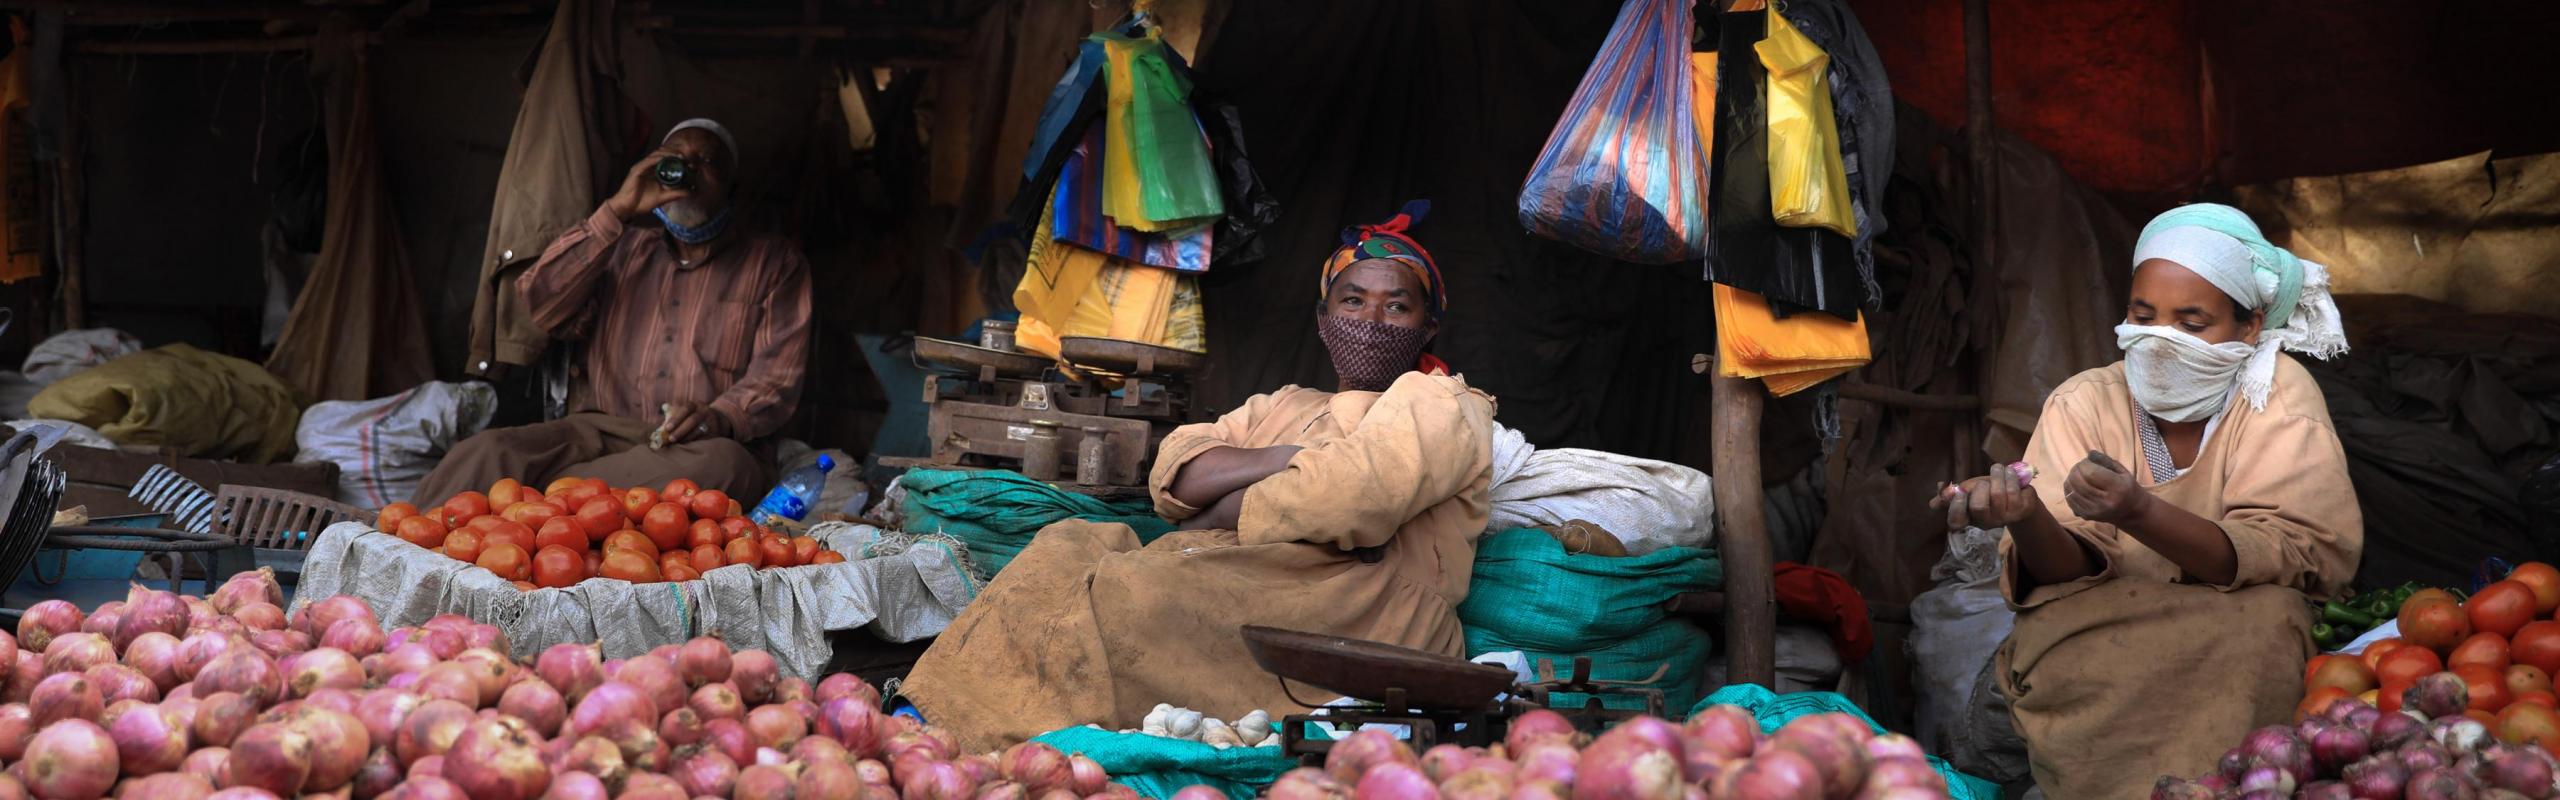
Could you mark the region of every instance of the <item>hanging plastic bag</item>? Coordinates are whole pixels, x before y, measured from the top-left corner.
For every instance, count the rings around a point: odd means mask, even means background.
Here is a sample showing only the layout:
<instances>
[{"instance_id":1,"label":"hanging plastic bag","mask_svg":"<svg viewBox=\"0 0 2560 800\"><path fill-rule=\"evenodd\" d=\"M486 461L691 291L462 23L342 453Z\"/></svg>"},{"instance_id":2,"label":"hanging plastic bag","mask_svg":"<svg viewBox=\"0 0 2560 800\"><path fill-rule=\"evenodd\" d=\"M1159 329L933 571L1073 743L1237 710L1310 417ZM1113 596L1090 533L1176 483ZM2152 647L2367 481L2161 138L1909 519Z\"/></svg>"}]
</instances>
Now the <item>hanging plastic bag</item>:
<instances>
[{"instance_id":1,"label":"hanging plastic bag","mask_svg":"<svg viewBox=\"0 0 2560 800\"><path fill-rule=\"evenodd\" d=\"M1767 36L1754 47L1767 73L1768 158L1773 215L1780 226L1821 227L1852 238L1857 234L1828 83L1829 56L1780 14L1767 14Z\"/></svg>"},{"instance_id":2,"label":"hanging plastic bag","mask_svg":"<svg viewBox=\"0 0 2560 800\"><path fill-rule=\"evenodd\" d=\"M1693 110L1690 46L1693 23L1690 0L1628 0L1526 179L1518 203L1519 222L1532 233L1626 261L1667 264L1702 257L1708 233L1705 176L1707 169Z\"/></svg>"},{"instance_id":3,"label":"hanging plastic bag","mask_svg":"<svg viewBox=\"0 0 2560 800\"><path fill-rule=\"evenodd\" d=\"M1024 163L1024 179L1035 182L1064 158L1065 148L1071 148L1078 137L1071 130L1077 122L1091 119L1086 109L1100 80L1105 60L1103 47L1099 42L1089 39L1080 43L1076 57L1051 92L1037 121L1035 136Z\"/></svg>"},{"instance_id":4,"label":"hanging plastic bag","mask_svg":"<svg viewBox=\"0 0 2560 800\"><path fill-rule=\"evenodd\" d=\"M1163 228L1145 215L1136 158L1134 154L1133 107L1135 97L1133 75L1134 55L1147 41L1106 31L1090 38L1103 44L1105 54L1105 113L1102 121L1105 127L1102 173L1104 177L1104 213L1122 225L1139 231L1154 231Z\"/></svg>"},{"instance_id":5,"label":"hanging plastic bag","mask_svg":"<svg viewBox=\"0 0 2560 800\"><path fill-rule=\"evenodd\" d=\"M1130 122L1145 217L1169 229L1211 220L1224 212L1217 172L1208 152L1207 139L1190 104L1191 81L1173 63L1178 58L1151 32L1147 46L1138 49L1130 58L1132 93Z\"/></svg>"},{"instance_id":6,"label":"hanging plastic bag","mask_svg":"<svg viewBox=\"0 0 2560 800\"><path fill-rule=\"evenodd\" d=\"M1102 210L1102 177L1095 157L1102 149L1101 131L1094 130L1074 148L1057 174L1053 202L1052 235L1057 239L1145 265L1189 272L1204 272L1210 267L1214 226L1203 224L1161 234L1137 232L1121 226Z\"/></svg>"}]
</instances>

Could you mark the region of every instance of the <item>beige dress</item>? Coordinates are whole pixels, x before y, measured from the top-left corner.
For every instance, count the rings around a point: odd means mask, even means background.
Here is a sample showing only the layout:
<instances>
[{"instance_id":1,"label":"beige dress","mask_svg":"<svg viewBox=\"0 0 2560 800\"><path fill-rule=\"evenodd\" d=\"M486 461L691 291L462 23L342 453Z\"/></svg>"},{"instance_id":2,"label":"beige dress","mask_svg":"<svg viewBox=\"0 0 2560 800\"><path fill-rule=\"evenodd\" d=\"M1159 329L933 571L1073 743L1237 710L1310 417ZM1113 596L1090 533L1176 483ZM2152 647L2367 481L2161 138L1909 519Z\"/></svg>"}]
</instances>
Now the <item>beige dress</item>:
<instances>
[{"instance_id":1,"label":"beige dress","mask_svg":"<svg viewBox=\"0 0 2560 800\"><path fill-rule=\"evenodd\" d=\"M2302 667L2313 652L2307 596L2340 595L2354 574L2363 543L2363 525L2342 452L2318 386L2290 357L2281 359L2267 405L2260 411L2235 398L2187 469L2175 477L2155 474L2144 455L2122 363L2080 374L2056 389L2047 402L2028 450L2040 497L2069 533L2087 543L2102 561L2099 574L2059 585L2031 586L2014 556L2014 541L2003 536L2003 591L2020 614L1996 665L2038 784L2052 798L2145 798L2159 777L2201 775L2257 725L2288 721L2302 694ZM2158 499L2221 524L2237 555L2237 578L2229 587L2202 583L2114 526L2075 518L2063 497L2061 481L2094 448L2127 465Z\"/></svg>"},{"instance_id":2,"label":"beige dress","mask_svg":"<svg viewBox=\"0 0 2560 800\"><path fill-rule=\"evenodd\" d=\"M1184 426L1163 441L1150 481L1159 514L1178 521L1198 514L1165 491L1182 466L1214 447L1301 446L1286 470L1247 488L1237 531L1177 531L1142 547L1126 525L1064 522L1045 528L926 652L901 690L931 724L957 733L965 750L977 753L1071 725L1136 728L1153 705L1168 703L1227 720L1259 708L1277 715L1302 710L1249 658L1237 629L1255 624L1374 640L1460 657L1465 640L1453 607L1466 595L1477 537L1488 522L1493 401L1458 378L1408 373L1386 392L1330 393L1294 387L1258 396L1216 422ZM1350 549L1382 546L1380 561L1364 563ZM1316 703L1333 697L1298 686L1296 696Z\"/></svg>"}]
</instances>

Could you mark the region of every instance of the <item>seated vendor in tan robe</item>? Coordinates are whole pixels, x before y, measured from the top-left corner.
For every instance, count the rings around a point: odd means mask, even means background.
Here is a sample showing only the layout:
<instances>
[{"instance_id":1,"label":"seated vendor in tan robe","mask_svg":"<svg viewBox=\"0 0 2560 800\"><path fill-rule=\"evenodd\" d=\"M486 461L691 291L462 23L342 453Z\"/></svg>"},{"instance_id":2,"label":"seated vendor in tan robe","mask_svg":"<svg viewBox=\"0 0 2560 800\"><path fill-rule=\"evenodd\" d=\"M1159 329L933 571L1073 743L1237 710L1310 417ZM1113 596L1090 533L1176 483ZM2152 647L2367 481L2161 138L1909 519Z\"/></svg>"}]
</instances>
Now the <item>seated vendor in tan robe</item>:
<instances>
[{"instance_id":1,"label":"seated vendor in tan robe","mask_svg":"<svg viewBox=\"0 0 2560 800\"><path fill-rule=\"evenodd\" d=\"M808 266L795 244L784 238L739 230L732 222L730 195L736 145L730 133L709 119L676 125L658 149L633 166L621 188L589 218L557 238L517 283L535 325L580 348L569 416L542 424L490 430L458 444L420 485L416 502L428 504L511 477L537 487L562 477L599 478L615 486L655 487L683 477L751 503L773 481L769 448L759 446L792 416L802 386L811 304ZM682 187L662 185L655 172L662 158L682 158L692 176Z\"/></svg>"},{"instance_id":2,"label":"seated vendor in tan robe","mask_svg":"<svg viewBox=\"0 0 2560 800\"><path fill-rule=\"evenodd\" d=\"M930 723L957 735L965 751L982 751L1069 726L1134 729L1157 703L1168 703L1227 720L1260 708L1276 715L1302 710L1249 657L1238 632L1243 625L1261 625L1347 636L1462 657L1464 639L1454 609L1468 588L1476 540L1488 522L1493 400L1455 376L1422 373L1427 345L1445 299L1436 269L1423 249L1401 233L1409 214L1353 230L1325 270L1319 328L1341 382L1338 393L1293 386L1253 398L1215 422L1180 427L1163 441L1149 480L1157 511L1183 527L1143 547L1126 525L1065 521L1045 528L926 652L898 693ZM1321 694L1300 686L1298 695L1322 703Z\"/></svg>"},{"instance_id":3,"label":"seated vendor in tan robe","mask_svg":"<svg viewBox=\"0 0 2560 800\"><path fill-rule=\"evenodd\" d=\"M2325 270L2267 242L2245 215L2226 206L2198 204L2164 213L2141 233L2127 318L2116 330L2126 361L2079 374L2050 395L2028 448L2029 483L2004 467L1940 494L1952 526L2006 527L2002 589L2019 614L1994 666L2039 786L2053 798L2143 798L2164 774L2191 779L2215 768L2219 756L2257 726L2289 722L2303 693L2302 668L2313 653L2311 599L2340 596L2355 573L2364 537L2361 516L2340 444L2315 380L2281 349L2327 359L2347 348Z\"/></svg>"}]
</instances>

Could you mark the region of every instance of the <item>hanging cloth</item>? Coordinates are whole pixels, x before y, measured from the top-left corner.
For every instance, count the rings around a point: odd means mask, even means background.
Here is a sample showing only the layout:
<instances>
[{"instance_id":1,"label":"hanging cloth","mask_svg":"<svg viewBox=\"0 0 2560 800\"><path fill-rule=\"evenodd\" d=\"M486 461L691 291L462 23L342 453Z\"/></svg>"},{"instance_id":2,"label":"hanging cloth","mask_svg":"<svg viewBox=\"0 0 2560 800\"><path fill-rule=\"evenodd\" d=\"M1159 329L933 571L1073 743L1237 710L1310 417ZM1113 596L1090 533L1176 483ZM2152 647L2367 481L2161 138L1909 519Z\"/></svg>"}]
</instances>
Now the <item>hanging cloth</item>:
<instances>
[{"instance_id":1,"label":"hanging cloth","mask_svg":"<svg viewBox=\"0 0 2560 800\"><path fill-rule=\"evenodd\" d=\"M1779 320L1764 298L1732 287L1719 285L1714 288L1719 371L1726 376L1762 380L1772 395L1783 397L1803 391L1872 361L1869 339L1864 320L1847 321L1825 314L1800 314Z\"/></svg>"},{"instance_id":2,"label":"hanging cloth","mask_svg":"<svg viewBox=\"0 0 2560 800\"><path fill-rule=\"evenodd\" d=\"M1768 72L1766 97L1773 214L1777 224L1796 227L1821 227L1849 237L1857 234L1828 84L1829 56L1779 14L1768 15L1768 36L1754 46L1757 56Z\"/></svg>"}]
</instances>

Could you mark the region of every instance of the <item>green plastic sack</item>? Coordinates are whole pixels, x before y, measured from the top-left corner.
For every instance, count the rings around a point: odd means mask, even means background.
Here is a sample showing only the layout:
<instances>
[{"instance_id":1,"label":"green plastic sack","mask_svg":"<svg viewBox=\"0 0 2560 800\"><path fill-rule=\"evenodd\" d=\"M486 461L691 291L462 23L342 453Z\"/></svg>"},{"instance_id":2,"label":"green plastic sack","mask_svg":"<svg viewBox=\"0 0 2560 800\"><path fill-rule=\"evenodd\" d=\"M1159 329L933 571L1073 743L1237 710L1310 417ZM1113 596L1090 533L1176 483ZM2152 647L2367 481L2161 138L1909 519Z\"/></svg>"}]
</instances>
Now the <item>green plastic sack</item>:
<instances>
[{"instance_id":1,"label":"green plastic sack","mask_svg":"<svg viewBox=\"0 0 2560 800\"><path fill-rule=\"evenodd\" d=\"M1216 748L1200 743L1136 733L1115 733L1087 727L1075 727L1044 734L1032 739L1071 754L1082 754L1098 763L1114 780L1153 800L1165 800L1187 786L1202 785L1222 791L1235 800L1250 800L1298 763L1275 748Z\"/></svg>"},{"instance_id":2,"label":"green plastic sack","mask_svg":"<svg viewBox=\"0 0 2560 800\"><path fill-rule=\"evenodd\" d=\"M1703 667L1713 647L1706 631L1669 615L1662 604L1677 594L1721 586L1721 562L1711 550L1673 547L1640 556L1616 557L1569 553L1546 532L1525 528L1497 533L1479 546L1468 598L1456 608L1465 629L1469 656L1516 650L1525 653L1533 670L1541 659L1551 662L1559 678L1569 677L1574 656L1591 656L1595 680L1641 681L1666 668L1656 686L1664 691L1666 709L1686 709L1703 693ZM1628 710L1642 707L1635 697L1605 697L1604 705ZM1579 704L1581 696L1560 695L1557 701Z\"/></svg>"},{"instance_id":3,"label":"green plastic sack","mask_svg":"<svg viewBox=\"0 0 2560 800\"><path fill-rule=\"evenodd\" d=\"M1132 88L1130 120L1141 200L1147 219L1162 223L1180 220L1204 220L1224 215L1223 198L1215 164L1210 159L1206 137L1190 104L1191 83L1171 61L1179 57L1150 36L1151 47L1140 48L1130 59Z\"/></svg>"},{"instance_id":4,"label":"green plastic sack","mask_svg":"<svg viewBox=\"0 0 2560 800\"><path fill-rule=\"evenodd\" d=\"M1788 722L1801 717L1821 713L1842 713L1852 715L1865 722L1874 734L1885 733L1885 729L1843 695L1830 692L1806 692L1781 695L1757 684L1738 684L1721 688L1688 711L1690 717L1714 705L1732 705L1751 713L1758 722L1764 734L1773 733ZM1948 784L1950 800L1999 800L2001 794L1999 785L1959 772L1941 758L1931 755L1926 758Z\"/></svg>"},{"instance_id":5,"label":"green plastic sack","mask_svg":"<svg viewBox=\"0 0 2560 800\"><path fill-rule=\"evenodd\" d=\"M982 579L993 577L1029 544L1035 533L1052 524L1069 518L1129 525L1142 542L1150 542L1172 530L1172 525L1154 514L1151 505L1143 498L1109 501L1065 491L1007 470L974 471L918 469L899 478L906 495L901 507L905 531L916 534L945 534L965 543Z\"/></svg>"}]
</instances>

